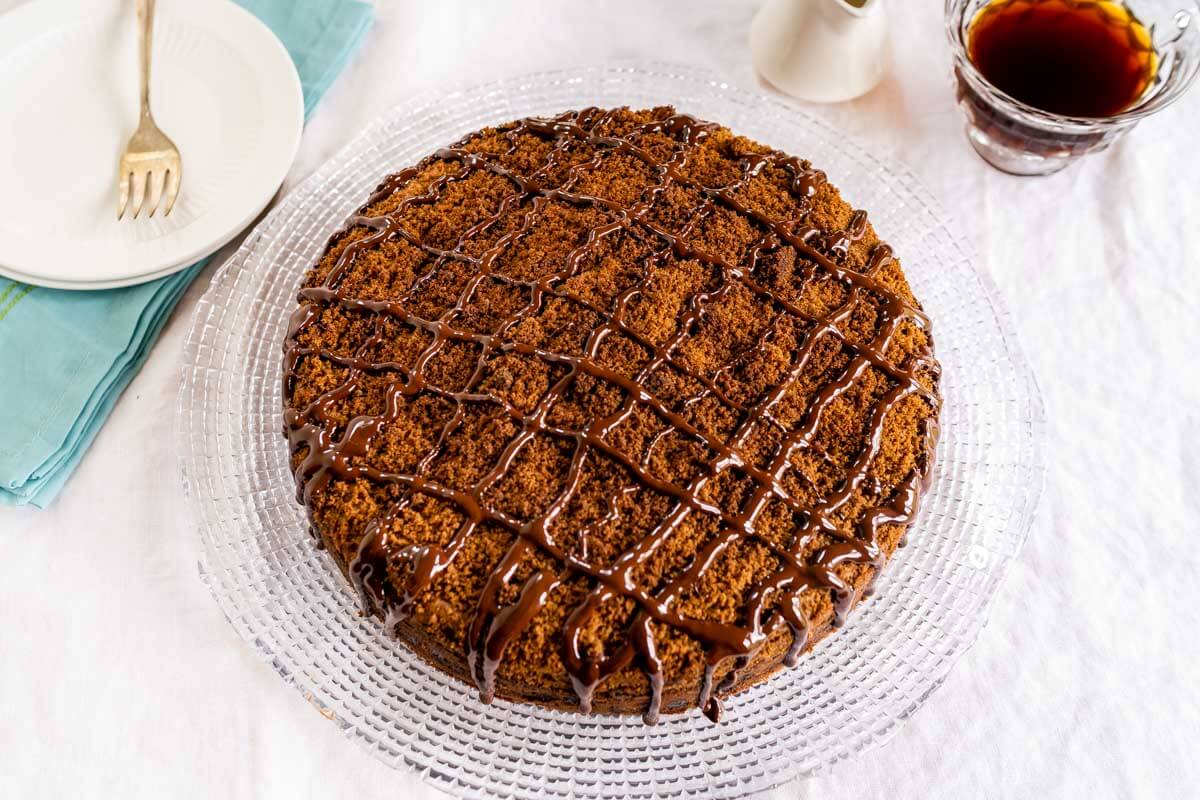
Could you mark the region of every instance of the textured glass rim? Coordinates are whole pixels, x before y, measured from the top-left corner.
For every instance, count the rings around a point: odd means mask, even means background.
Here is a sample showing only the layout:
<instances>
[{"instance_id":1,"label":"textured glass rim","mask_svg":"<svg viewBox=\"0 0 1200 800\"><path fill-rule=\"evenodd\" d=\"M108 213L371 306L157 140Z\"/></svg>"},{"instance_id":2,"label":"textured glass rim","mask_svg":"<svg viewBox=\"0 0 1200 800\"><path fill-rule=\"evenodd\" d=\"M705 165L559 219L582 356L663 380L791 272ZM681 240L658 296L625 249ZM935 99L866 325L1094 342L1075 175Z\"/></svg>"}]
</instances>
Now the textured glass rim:
<instances>
[{"instance_id":1,"label":"textured glass rim","mask_svg":"<svg viewBox=\"0 0 1200 800\"><path fill-rule=\"evenodd\" d=\"M980 620L964 635L953 634L957 645L948 653L922 692L895 716L881 718L854 747L838 751L813 768L783 768L773 761L771 772L762 774L752 791L761 791L801 776L815 774L840 761L887 742L945 679L953 666L971 646L986 623L997 585L1026 540L1045 478L1039 442L1044 415L1036 382L1022 353L1010 316L1002 307L990 276L974 268L969 245L948 232L948 216L908 169L876 157L828 125L773 97L740 89L702 69L670 64L620 62L588 67L540 72L513 79L504 79L450 93L427 91L412 95L379 118L288 195L259 225L213 277L209 292L214 292L228 272L241 270L270 243L275 224L293 210L292 206L360 157L362 145L388 126L389 121L408 110L455 104L485 93L525 88L542 83L570 83L608 75L634 75L657 81L681 80L703 85L707 90L751 100L765 112L800 119L880 171L896 178L944 232L947 240L981 287L1015 378L1027 428L1020 464L1028 473L1020 507L1009 510L1007 529L1016 533L1011 552L1002 554L979 588L980 602L974 613ZM442 774L408 753L394 754L372 736L341 717L320 693L237 618L236 605L230 608L207 564L206 552L199 561L200 574L232 625L287 682L296 687L311 704L391 766L398 766L389 755L401 755L404 765L441 790L460 795L470 790L454 776ZM193 435L192 394L197 388L190 365L196 361L205 336L208 292L195 310L184 348L176 430L183 487L192 521L206 540L202 516L203 502L196 490L196 475L188 457ZM513 714L519 716L523 707L515 704Z\"/></svg>"},{"instance_id":2,"label":"textured glass rim","mask_svg":"<svg viewBox=\"0 0 1200 800\"><path fill-rule=\"evenodd\" d=\"M945 32L953 54L955 69L977 94L1015 119L1047 130L1075 134L1121 129L1168 107L1181 98L1192 84L1200 70L1200 52L1191 52L1200 50L1200 0L1180 0L1181 9L1174 16L1178 32L1175 38L1163 43L1159 51L1167 51L1171 66L1165 78L1155 78L1159 85L1126 110L1108 117L1086 117L1055 114L1027 104L996 87L982 75L967 55L967 32L978 8L969 0L945 0ZM1179 63L1180 58L1187 58L1184 64ZM1160 62L1159 73L1164 68Z\"/></svg>"}]
</instances>

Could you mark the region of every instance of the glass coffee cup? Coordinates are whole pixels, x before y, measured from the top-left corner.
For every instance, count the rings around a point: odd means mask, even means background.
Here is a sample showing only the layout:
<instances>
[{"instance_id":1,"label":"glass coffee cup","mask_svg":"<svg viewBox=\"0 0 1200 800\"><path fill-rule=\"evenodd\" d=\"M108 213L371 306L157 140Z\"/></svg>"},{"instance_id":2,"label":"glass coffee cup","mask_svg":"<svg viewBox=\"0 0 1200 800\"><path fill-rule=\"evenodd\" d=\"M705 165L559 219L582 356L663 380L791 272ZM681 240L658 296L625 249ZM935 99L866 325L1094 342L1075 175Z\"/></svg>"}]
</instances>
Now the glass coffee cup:
<instances>
[{"instance_id":1,"label":"glass coffee cup","mask_svg":"<svg viewBox=\"0 0 1200 800\"><path fill-rule=\"evenodd\" d=\"M1200 68L1200 5L1194 0L1132 0L1128 3L1105 0L945 0L946 31L952 46L958 105L965 115L967 137L980 156L997 169L1017 175L1044 175L1056 172L1083 155L1105 149L1142 119L1172 104L1187 90Z\"/></svg>"}]
</instances>

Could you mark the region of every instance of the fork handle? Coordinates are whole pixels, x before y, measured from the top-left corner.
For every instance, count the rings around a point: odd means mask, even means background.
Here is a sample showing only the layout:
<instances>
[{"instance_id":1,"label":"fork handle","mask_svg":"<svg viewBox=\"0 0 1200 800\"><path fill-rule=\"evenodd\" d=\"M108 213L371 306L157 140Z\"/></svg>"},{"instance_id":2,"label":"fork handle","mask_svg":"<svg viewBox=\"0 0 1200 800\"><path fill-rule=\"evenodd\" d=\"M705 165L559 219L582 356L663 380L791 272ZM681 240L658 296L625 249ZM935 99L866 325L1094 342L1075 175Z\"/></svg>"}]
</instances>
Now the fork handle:
<instances>
[{"instance_id":1,"label":"fork handle","mask_svg":"<svg viewBox=\"0 0 1200 800\"><path fill-rule=\"evenodd\" d=\"M141 116L150 117L150 89L152 38L156 0L137 0L136 10L139 36L140 96Z\"/></svg>"}]
</instances>

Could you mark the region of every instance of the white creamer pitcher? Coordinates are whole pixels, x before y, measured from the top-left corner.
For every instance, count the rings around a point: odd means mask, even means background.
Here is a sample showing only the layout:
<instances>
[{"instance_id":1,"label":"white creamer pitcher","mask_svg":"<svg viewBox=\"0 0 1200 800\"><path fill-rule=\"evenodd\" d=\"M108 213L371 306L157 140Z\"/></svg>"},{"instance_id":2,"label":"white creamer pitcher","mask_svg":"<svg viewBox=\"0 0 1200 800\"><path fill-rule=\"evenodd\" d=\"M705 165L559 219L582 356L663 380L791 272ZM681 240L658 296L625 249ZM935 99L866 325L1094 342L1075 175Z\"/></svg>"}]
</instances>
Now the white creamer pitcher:
<instances>
[{"instance_id":1,"label":"white creamer pitcher","mask_svg":"<svg viewBox=\"0 0 1200 800\"><path fill-rule=\"evenodd\" d=\"M871 90L882 78L889 58L885 0L768 0L752 22L750 33L751 49L757 70L774 86L800 99L819 102L838 102L853 99Z\"/></svg>"}]
</instances>

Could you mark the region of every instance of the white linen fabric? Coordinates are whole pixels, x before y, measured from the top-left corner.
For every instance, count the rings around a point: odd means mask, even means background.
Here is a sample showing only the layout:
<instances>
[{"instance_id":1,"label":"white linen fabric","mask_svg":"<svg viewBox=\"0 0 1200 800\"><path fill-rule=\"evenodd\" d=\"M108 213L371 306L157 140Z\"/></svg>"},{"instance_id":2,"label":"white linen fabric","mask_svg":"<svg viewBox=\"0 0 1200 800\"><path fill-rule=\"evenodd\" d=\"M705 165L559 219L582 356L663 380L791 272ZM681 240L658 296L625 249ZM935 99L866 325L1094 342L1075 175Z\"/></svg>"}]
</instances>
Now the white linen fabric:
<instances>
[{"instance_id":1,"label":"white linen fabric","mask_svg":"<svg viewBox=\"0 0 1200 800\"><path fill-rule=\"evenodd\" d=\"M1003 583L979 642L892 741L819 777L778 788L771 798L1194 797L1200 783L1198 665L1200 661L1200 499L1195 488L1200 466L1200 163L1194 138L1200 125L1200 88L1114 147L1049 178L1014 178L989 169L967 146L950 84L939 3L892 3L894 60L885 83L858 102L806 109L916 172L951 214L1004 295L1045 398L1047 483L1031 537ZM59 500L47 510L0 509L0 797L444 798L416 776L391 770L346 737L281 680L229 626L197 575L198 542L183 517L173 432L181 346L191 309L209 281L198 279ZM474 3L381 1L367 42L312 118L284 191L312 172L370 120L419 88L467 86L504 75L619 58L655 58L703 64L743 86L757 86L746 37L758 0Z\"/></svg>"}]
</instances>

